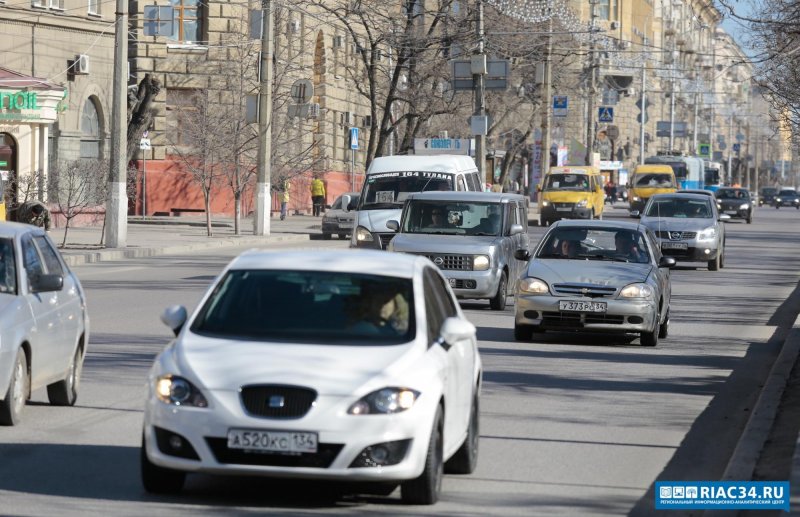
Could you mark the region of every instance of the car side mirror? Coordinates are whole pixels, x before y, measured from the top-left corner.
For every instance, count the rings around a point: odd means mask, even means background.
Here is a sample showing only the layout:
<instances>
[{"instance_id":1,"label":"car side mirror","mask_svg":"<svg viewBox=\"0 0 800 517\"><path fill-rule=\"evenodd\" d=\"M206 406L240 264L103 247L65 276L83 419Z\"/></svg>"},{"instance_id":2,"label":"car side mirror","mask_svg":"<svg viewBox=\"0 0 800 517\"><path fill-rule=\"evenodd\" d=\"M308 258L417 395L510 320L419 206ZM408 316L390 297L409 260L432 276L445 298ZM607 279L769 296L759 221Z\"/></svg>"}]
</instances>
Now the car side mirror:
<instances>
[{"instance_id":1,"label":"car side mirror","mask_svg":"<svg viewBox=\"0 0 800 517\"><path fill-rule=\"evenodd\" d=\"M634 218L640 218L641 216L641 212L638 210L631 210L630 212L630 216Z\"/></svg>"},{"instance_id":2,"label":"car side mirror","mask_svg":"<svg viewBox=\"0 0 800 517\"><path fill-rule=\"evenodd\" d=\"M352 209L350 209L351 197L348 195L343 195L342 198L341 202L342 204L342 208L344 212L348 212Z\"/></svg>"},{"instance_id":3,"label":"car side mirror","mask_svg":"<svg viewBox=\"0 0 800 517\"><path fill-rule=\"evenodd\" d=\"M442 324L440 332L440 336L437 343L444 348L447 349L459 342L475 337L476 333L476 327L470 322L465 319L454 317L448 317Z\"/></svg>"},{"instance_id":4,"label":"car side mirror","mask_svg":"<svg viewBox=\"0 0 800 517\"><path fill-rule=\"evenodd\" d=\"M176 337L180 332L187 319L187 312L185 307L181 305L174 305L165 309L161 316L161 321L171 329L172 329Z\"/></svg>"},{"instance_id":5,"label":"car side mirror","mask_svg":"<svg viewBox=\"0 0 800 517\"><path fill-rule=\"evenodd\" d=\"M731 217L729 215L725 214L720 214L719 216L719 220L722 221L726 221L731 219Z\"/></svg>"},{"instance_id":6,"label":"car side mirror","mask_svg":"<svg viewBox=\"0 0 800 517\"><path fill-rule=\"evenodd\" d=\"M387 228L395 232L399 231L399 222L395 220L388 220L386 223Z\"/></svg>"},{"instance_id":7,"label":"car side mirror","mask_svg":"<svg viewBox=\"0 0 800 517\"><path fill-rule=\"evenodd\" d=\"M671 268L675 266L676 264L676 260L672 257L670 257L662 256L658 263L659 268Z\"/></svg>"},{"instance_id":8,"label":"car side mirror","mask_svg":"<svg viewBox=\"0 0 800 517\"><path fill-rule=\"evenodd\" d=\"M518 224L514 224L510 226L509 235L512 235L511 236L524 233L524 229L522 225Z\"/></svg>"},{"instance_id":9,"label":"car side mirror","mask_svg":"<svg viewBox=\"0 0 800 517\"><path fill-rule=\"evenodd\" d=\"M61 291L63 287L63 276L56 274L43 274L33 277L31 283L31 291L35 293L42 292L48 292Z\"/></svg>"},{"instance_id":10,"label":"car side mirror","mask_svg":"<svg viewBox=\"0 0 800 517\"><path fill-rule=\"evenodd\" d=\"M522 261L528 261L531 257L531 253L526 249L519 249L514 252L514 255L515 259Z\"/></svg>"}]
</instances>

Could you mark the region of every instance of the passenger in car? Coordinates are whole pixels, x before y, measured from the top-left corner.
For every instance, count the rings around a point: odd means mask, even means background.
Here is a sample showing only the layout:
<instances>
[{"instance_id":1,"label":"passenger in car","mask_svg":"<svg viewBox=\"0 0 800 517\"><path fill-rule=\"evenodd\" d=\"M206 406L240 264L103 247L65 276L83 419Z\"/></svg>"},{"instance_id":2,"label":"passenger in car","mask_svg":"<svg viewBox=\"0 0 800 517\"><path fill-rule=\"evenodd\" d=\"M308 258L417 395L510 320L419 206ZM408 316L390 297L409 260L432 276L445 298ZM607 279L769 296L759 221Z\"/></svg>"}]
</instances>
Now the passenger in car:
<instances>
[{"instance_id":1,"label":"passenger in car","mask_svg":"<svg viewBox=\"0 0 800 517\"><path fill-rule=\"evenodd\" d=\"M12 247L8 243L4 242L0 242L0 292L13 293L16 291L16 277L15 264Z\"/></svg>"}]
</instances>

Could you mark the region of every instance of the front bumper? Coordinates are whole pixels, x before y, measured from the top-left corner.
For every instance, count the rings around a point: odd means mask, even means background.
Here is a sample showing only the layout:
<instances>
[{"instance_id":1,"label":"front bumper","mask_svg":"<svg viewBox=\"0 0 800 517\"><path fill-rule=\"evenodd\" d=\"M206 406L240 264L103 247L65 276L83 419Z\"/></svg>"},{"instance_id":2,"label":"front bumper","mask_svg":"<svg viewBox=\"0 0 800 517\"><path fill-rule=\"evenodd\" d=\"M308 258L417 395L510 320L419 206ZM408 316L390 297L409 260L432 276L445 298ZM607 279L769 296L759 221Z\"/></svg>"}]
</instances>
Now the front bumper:
<instances>
[{"instance_id":1,"label":"front bumper","mask_svg":"<svg viewBox=\"0 0 800 517\"><path fill-rule=\"evenodd\" d=\"M491 298L495 296L502 273L501 271L494 269L483 271L441 270L439 271L447 278L453 291L458 298L467 299L472 299Z\"/></svg>"},{"instance_id":2,"label":"front bumper","mask_svg":"<svg viewBox=\"0 0 800 517\"><path fill-rule=\"evenodd\" d=\"M746 219L750 217L750 209L728 209L722 208L721 213L728 215L732 218L741 218Z\"/></svg>"},{"instance_id":3,"label":"front bumper","mask_svg":"<svg viewBox=\"0 0 800 517\"><path fill-rule=\"evenodd\" d=\"M782 200L779 202L775 201L774 204L777 207L796 207L800 206L800 200Z\"/></svg>"},{"instance_id":4,"label":"front bumper","mask_svg":"<svg viewBox=\"0 0 800 517\"><path fill-rule=\"evenodd\" d=\"M650 332L654 328L657 317L657 303L652 300L622 300L610 298L557 297L549 295L527 295L517 292L515 299L515 325L531 325L547 330L586 330L616 333ZM607 303L607 311L603 313L586 313L559 311L559 303L563 300L575 300L601 302Z\"/></svg>"},{"instance_id":5,"label":"front bumper","mask_svg":"<svg viewBox=\"0 0 800 517\"><path fill-rule=\"evenodd\" d=\"M288 420L251 417L243 412L237 392L204 391L206 396L211 395L209 408L196 408L169 406L152 397L147 400L144 425L144 441L148 458L156 465L188 472L257 475L286 478L335 479L350 481L401 481L418 477L423 470L435 412L438 406L437 397L420 397L412 409L395 415L354 416L346 413L351 397L319 397L315 406L303 418ZM295 456L265 453L246 453L227 447L227 432L232 428L256 430L317 432L318 436L318 453ZM376 444L410 439L404 458L395 465L376 467L349 467L366 447ZM189 459L161 450L156 437L156 427L181 436L190 444L199 459Z\"/></svg>"},{"instance_id":6,"label":"front bumper","mask_svg":"<svg viewBox=\"0 0 800 517\"><path fill-rule=\"evenodd\" d=\"M546 206L542 206L540 210L542 218L550 221L554 221L562 219L589 219L592 214L592 209L585 207L578 207L573 204L563 203L550 203Z\"/></svg>"},{"instance_id":7,"label":"front bumper","mask_svg":"<svg viewBox=\"0 0 800 517\"><path fill-rule=\"evenodd\" d=\"M694 241L689 242L686 249L675 249L665 248L662 246L661 251L664 256L672 257L677 261L704 262L715 259L719 252L716 242L701 242Z\"/></svg>"},{"instance_id":8,"label":"front bumper","mask_svg":"<svg viewBox=\"0 0 800 517\"><path fill-rule=\"evenodd\" d=\"M343 223L336 221L328 221L322 220L322 233L341 234L350 235L353 230L352 225L352 221Z\"/></svg>"}]
</instances>

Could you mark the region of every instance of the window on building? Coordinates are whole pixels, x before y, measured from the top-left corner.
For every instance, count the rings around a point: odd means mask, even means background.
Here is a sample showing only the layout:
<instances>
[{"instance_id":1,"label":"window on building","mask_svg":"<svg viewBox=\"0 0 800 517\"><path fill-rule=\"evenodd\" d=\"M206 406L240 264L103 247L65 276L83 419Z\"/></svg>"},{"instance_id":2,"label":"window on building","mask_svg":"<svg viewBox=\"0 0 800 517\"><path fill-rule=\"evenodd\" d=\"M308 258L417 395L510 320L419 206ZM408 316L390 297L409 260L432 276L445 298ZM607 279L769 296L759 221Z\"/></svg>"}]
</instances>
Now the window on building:
<instances>
[{"instance_id":1,"label":"window on building","mask_svg":"<svg viewBox=\"0 0 800 517\"><path fill-rule=\"evenodd\" d=\"M610 0L598 0L597 3L596 12L598 19L603 20L610 20L611 11Z\"/></svg>"},{"instance_id":2,"label":"window on building","mask_svg":"<svg viewBox=\"0 0 800 517\"><path fill-rule=\"evenodd\" d=\"M169 39L182 42L201 42L203 10L200 0L170 0L170 3L174 9L173 35Z\"/></svg>"},{"instance_id":3,"label":"window on building","mask_svg":"<svg viewBox=\"0 0 800 517\"><path fill-rule=\"evenodd\" d=\"M88 13L91 14L96 15L100 15L101 13L101 0L88 0Z\"/></svg>"},{"instance_id":4,"label":"window on building","mask_svg":"<svg viewBox=\"0 0 800 517\"><path fill-rule=\"evenodd\" d=\"M97 159L101 158L101 131L100 120L96 104L94 99L90 98L85 102L81 117L81 124L80 157L88 159Z\"/></svg>"},{"instance_id":5,"label":"window on building","mask_svg":"<svg viewBox=\"0 0 800 517\"><path fill-rule=\"evenodd\" d=\"M186 120L187 114L196 111L195 97L196 91L189 89L168 89L166 97L166 122L168 139L170 144L175 145L192 145L190 133L187 129L187 124Z\"/></svg>"},{"instance_id":6,"label":"window on building","mask_svg":"<svg viewBox=\"0 0 800 517\"><path fill-rule=\"evenodd\" d=\"M64 8L64 0L49 0L49 7L52 9L63 10Z\"/></svg>"},{"instance_id":7,"label":"window on building","mask_svg":"<svg viewBox=\"0 0 800 517\"><path fill-rule=\"evenodd\" d=\"M32 7L47 7L47 0L31 0L31 3Z\"/></svg>"}]
</instances>

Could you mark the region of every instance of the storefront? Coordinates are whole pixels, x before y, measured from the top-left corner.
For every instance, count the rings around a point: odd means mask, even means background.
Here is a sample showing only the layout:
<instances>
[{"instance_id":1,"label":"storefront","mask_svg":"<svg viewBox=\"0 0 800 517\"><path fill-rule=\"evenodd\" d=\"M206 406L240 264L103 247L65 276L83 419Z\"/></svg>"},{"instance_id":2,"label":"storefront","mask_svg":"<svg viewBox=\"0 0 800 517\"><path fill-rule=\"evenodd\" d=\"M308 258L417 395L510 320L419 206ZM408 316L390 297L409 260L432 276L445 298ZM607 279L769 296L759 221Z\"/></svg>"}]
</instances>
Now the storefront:
<instances>
[{"instance_id":1,"label":"storefront","mask_svg":"<svg viewBox=\"0 0 800 517\"><path fill-rule=\"evenodd\" d=\"M20 188L27 188L29 196L45 201L48 167L48 141L50 125L56 122L60 104L65 96L65 88L49 83L45 80L28 76L0 67L0 176L2 180L3 192L0 215L4 221L7 207L15 207L20 199Z\"/></svg>"}]
</instances>

